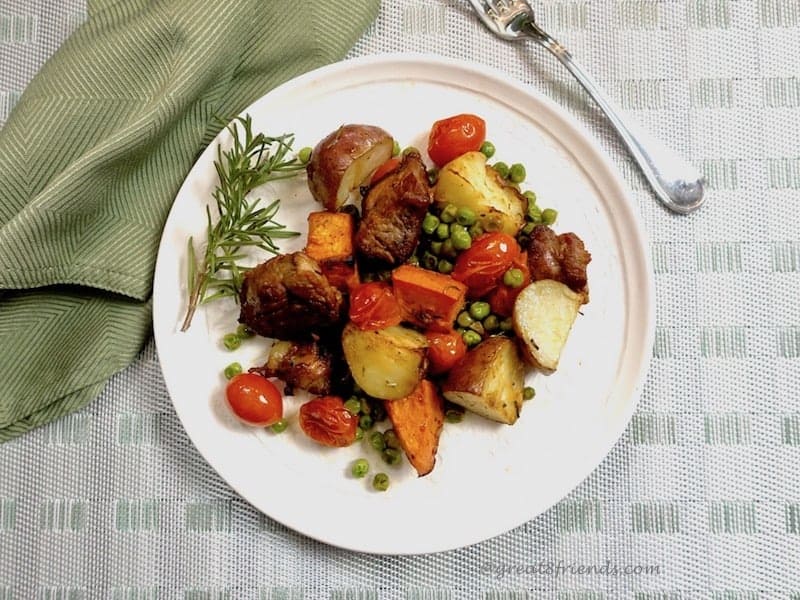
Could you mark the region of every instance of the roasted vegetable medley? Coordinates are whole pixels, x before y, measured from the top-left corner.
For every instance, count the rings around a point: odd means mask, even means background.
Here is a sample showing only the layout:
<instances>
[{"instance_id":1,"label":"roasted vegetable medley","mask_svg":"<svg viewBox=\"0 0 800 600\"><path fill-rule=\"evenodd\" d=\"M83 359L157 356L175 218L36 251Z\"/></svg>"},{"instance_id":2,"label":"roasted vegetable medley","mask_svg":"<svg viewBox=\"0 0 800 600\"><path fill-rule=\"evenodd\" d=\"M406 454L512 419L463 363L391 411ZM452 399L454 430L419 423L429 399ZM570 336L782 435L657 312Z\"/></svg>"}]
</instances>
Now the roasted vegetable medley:
<instances>
[{"instance_id":1,"label":"roasted vegetable medley","mask_svg":"<svg viewBox=\"0 0 800 600\"><path fill-rule=\"evenodd\" d=\"M372 125L344 124L324 138L305 157L309 191L322 208L308 215L308 235L304 251L275 256L245 272L240 289L240 335L256 334L274 339L266 361L245 371L235 362L226 369L228 403L241 420L279 432L293 425L283 420L283 403L299 389L313 396L299 407L299 426L305 434L326 447L348 446L359 440L378 451L388 465L398 464L404 454L420 477L433 471L443 424L460 421L464 409L509 426L518 420L524 401L534 397L534 389L525 386L525 373L532 368L554 371L581 306L589 302L587 266L592 258L576 233L555 233L556 210L537 206L535 192L521 190L527 176L523 164L489 163L497 149L486 137L486 123L476 115L458 115L436 122L430 130L426 159L414 147L403 151L389 133ZM362 458L351 464L354 478L370 474L370 462ZM374 489L388 489L389 476L381 471L371 479ZM283 381L283 394L270 380Z\"/></svg>"}]
</instances>

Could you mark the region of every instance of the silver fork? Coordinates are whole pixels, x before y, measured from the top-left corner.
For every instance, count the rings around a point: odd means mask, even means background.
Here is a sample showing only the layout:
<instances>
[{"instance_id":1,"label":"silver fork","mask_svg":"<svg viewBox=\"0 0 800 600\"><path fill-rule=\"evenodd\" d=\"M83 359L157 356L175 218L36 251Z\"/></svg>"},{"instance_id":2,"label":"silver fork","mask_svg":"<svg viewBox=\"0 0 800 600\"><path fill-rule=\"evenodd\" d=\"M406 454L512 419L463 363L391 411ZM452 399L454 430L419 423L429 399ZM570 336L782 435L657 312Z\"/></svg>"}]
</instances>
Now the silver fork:
<instances>
[{"instance_id":1,"label":"silver fork","mask_svg":"<svg viewBox=\"0 0 800 600\"><path fill-rule=\"evenodd\" d=\"M637 162L660 201L671 210L684 215L700 207L704 199L705 178L696 168L651 136L633 121L623 118L620 110L573 58L565 48L536 24L533 10L526 0L469 0L483 23L496 35L506 41L532 39L548 50L566 67L604 112Z\"/></svg>"}]
</instances>

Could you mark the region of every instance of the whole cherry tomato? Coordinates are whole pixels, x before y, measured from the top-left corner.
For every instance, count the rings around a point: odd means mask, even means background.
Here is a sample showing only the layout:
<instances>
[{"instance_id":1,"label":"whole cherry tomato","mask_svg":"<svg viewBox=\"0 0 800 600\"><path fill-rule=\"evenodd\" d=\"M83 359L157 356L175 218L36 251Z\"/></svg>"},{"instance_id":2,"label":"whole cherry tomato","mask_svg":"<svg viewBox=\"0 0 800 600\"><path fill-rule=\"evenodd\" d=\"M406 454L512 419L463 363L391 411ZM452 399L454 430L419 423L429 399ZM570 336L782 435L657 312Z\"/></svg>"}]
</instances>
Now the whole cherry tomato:
<instances>
[{"instance_id":1,"label":"whole cherry tomato","mask_svg":"<svg viewBox=\"0 0 800 600\"><path fill-rule=\"evenodd\" d=\"M304 433L312 439L321 444L333 447L342 447L350 445L355 441L358 422L358 417L345 408L343 400L336 396L323 396L311 400L302 405L299 410L299 420L300 426Z\"/></svg>"},{"instance_id":2,"label":"whole cherry tomato","mask_svg":"<svg viewBox=\"0 0 800 600\"><path fill-rule=\"evenodd\" d=\"M281 419L283 415L283 408L282 395L276 386L270 381L262 376L255 373L241 373L230 380L226 388L226 400L232 411L239 419L248 424L265 427L272 425Z\"/></svg>"},{"instance_id":3,"label":"whole cherry tomato","mask_svg":"<svg viewBox=\"0 0 800 600\"><path fill-rule=\"evenodd\" d=\"M505 273L519 256L521 251L519 245L515 239L509 235L502 233L489 233L483 235L474 241L469 249L460 254L456 261L452 275L454 279L463 283L468 286L471 297L480 297L484 296L497 286Z\"/></svg>"},{"instance_id":4,"label":"whole cherry tomato","mask_svg":"<svg viewBox=\"0 0 800 600\"><path fill-rule=\"evenodd\" d=\"M436 122L432 125L428 143L428 154L435 164L440 168L453 159L467 152L478 151L485 140L486 128L484 120L474 114L460 114Z\"/></svg>"},{"instance_id":5,"label":"whole cherry tomato","mask_svg":"<svg viewBox=\"0 0 800 600\"><path fill-rule=\"evenodd\" d=\"M530 273L527 262L527 254L523 251L512 263L510 268L514 268L520 270L523 275L523 279L522 284L518 287L511 287L504 284L500 284L489 294L488 299L492 312L507 318L512 315L514 304L518 295L531 281Z\"/></svg>"},{"instance_id":6,"label":"whole cherry tomato","mask_svg":"<svg viewBox=\"0 0 800 600\"><path fill-rule=\"evenodd\" d=\"M466 345L461 334L454 332L448 333L426 332L426 337L428 341L428 349L429 369L430 373L435 375L444 373L448 371L458 362L463 358L467 351Z\"/></svg>"},{"instance_id":7,"label":"whole cherry tomato","mask_svg":"<svg viewBox=\"0 0 800 600\"><path fill-rule=\"evenodd\" d=\"M394 157L389 159L377 168L370 180L370 185L374 185L389 174L397 170L401 163L400 157Z\"/></svg>"},{"instance_id":8,"label":"whole cherry tomato","mask_svg":"<svg viewBox=\"0 0 800 600\"><path fill-rule=\"evenodd\" d=\"M376 330L399 324L402 319L402 311L389 284L384 282L370 282L355 287L350 296L349 319L358 327L363 330Z\"/></svg>"}]
</instances>

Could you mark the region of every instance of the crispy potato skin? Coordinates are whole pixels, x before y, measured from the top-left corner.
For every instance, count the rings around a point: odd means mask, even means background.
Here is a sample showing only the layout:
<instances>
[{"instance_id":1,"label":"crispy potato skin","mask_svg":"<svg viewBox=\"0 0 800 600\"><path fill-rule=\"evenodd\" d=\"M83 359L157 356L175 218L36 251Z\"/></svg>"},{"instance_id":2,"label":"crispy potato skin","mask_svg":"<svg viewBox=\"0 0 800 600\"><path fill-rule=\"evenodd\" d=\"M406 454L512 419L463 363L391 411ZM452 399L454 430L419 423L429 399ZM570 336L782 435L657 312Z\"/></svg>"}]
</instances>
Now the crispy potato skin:
<instances>
[{"instance_id":1,"label":"crispy potato skin","mask_svg":"<svg viewBox=\"0 0 800 600\"><path fill-rule=\"evenodd\" d=\"M444 404L434 384L424 378L411 394L403 398L384 402L386 410L401 446L420 477L428 474L433 470L440 437L444 422Z\"/></svg>"},{"instance_id":2,"label":"crispy potato skin","mask_svg":"<svg viewBox=\"0 0 800 600\"><path fill-rule=\"evenodd\" d=\"M522 407L525 368L515 343L511 339L497 336L488 338L467 353L465 357L452 368L442 386L442 390L446 399L489 419L511 425L518 419Z\"/></svg>"},{"instance_id":3,"label":"crispy potato skin","mask_svg":"<svg viewBox=\"0 0 800 600\"><path fill-rule=\"evenodd\" d=\"M515 302L513 314L513 321L516 334L526 359L531 365L551 372L557 368L562 350L566 344L571 329L583 301L583 295L575 292L562 282L549 279L544 279L532 283L520 292Z\"/></svg>"},{"instance_id":4,"label":"crispy potato skin","mask_svg":"<svg viewBox=\"0 0 800 600\"><path fill-rule=\"evenodd\" d=\"M313 150L311 158L306 168L309 188L314 198L328 210L335 211L345 203L350 192L362 185L375 169L392 156L393 138L384 130L376 126L357 124L345 124L322 139ZM352 178L348 181L346 175L349 171Z\"/></svg>"},{"instance_id":5,"label":"crispy potato skin","mask_svg":"<svg viewBox=\"0 0 800 600\"><path fill-rule=\"evenodd\" d=\"M527 206L527 200L518 190L511 186L492 168L486 164L486 156L479 152L468 152L454 159L448 163L440 170L434 192L434 199L439 206L449 204L472 209L477 214L479 222L485 231L499 231L515 237L524 225Z\"/></svg>"},{"instance_id":6,"label":"crispy potato skin","mask_svg":"<svg viewBox=\"0 0 800 600\"><path fill-rule=\"evenodd\" d=\"M342 334L342 349L354 380L368 395L385 400L395 400L411 394L424 376L427 366L427 340L423 334L401 326L394 326L379 330L363 331L351 322L346 325Z\"/></svg>"}]
</instances>

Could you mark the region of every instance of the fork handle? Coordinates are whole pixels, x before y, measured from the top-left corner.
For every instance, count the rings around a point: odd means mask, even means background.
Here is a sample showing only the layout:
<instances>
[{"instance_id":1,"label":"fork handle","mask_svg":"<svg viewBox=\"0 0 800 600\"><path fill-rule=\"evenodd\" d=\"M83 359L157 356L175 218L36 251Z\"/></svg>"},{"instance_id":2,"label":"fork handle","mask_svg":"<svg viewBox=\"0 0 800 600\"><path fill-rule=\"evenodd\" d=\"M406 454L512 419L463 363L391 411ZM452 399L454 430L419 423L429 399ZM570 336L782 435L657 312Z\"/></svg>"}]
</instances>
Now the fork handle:
<instances>
[{"instance_id":1,"label":"fork handle","mask_svg":"<svg viewBox=\"0 0 800 600\"><path fill-rule=\"evenodd\" d=\"M525 30L527 34L553 54L571 73L602 110L614 127L643 172L647 180L661 202L672 211L683 214L694 211L704 202L705 180L700 171L647 132L632 119L623 117L620 109L572 57L564 47L536 25L531 23Z\"/></svg>"}]
</instances>

